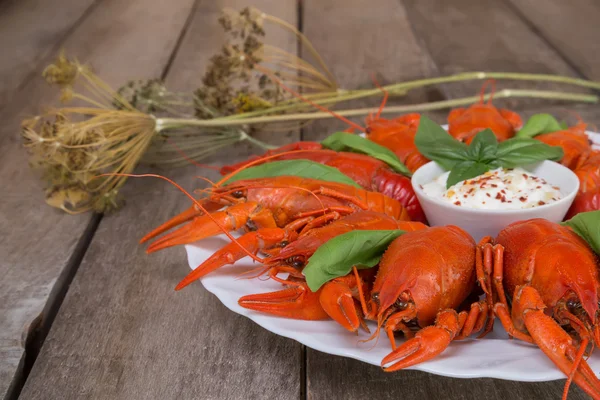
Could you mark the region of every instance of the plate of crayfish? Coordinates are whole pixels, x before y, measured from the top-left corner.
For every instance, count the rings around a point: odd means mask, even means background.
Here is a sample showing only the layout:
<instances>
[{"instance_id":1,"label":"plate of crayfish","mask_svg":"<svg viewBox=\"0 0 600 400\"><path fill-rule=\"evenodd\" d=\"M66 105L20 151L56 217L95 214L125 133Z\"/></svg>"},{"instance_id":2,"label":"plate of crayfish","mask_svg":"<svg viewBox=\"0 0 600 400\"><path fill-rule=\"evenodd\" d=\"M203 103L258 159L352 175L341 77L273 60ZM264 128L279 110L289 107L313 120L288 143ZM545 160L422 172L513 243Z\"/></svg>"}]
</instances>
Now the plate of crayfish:
<instances>
[{"instance_id":1,"label":"plate of crayfish","mask_svg":"<svg viewBox=\"0 0 600 400\"><path fill-rule=\"evenodd\" d=\"M353 130L365 133L336 132L321 142L297 142L222 168L223 179L196 197L186 192L193 205L143 237L148 253L184 244L192 272L178 284L176 291L198 281L232 311L245 316L270 331L326 353L357 359L392 372L409 368L457 378L488 377L520 381L545 381L568 377L565 394L572 381L594 398L600 398L600 358L592 350L600 344L600 152L600 135L587 131L583 120L569 127L547 114L535 115L525 122L516 112L494 107L491 97L485 103L482 89L481 101L468 108L451 110L445 128L416 113L392 119L380 118L380 111L369 116L364 127L347 120ZM486 209L498 215L504 206L520 209L510 215L523 216L482 237L475 235L459 220L450 225L428 225L428 212L419 202L410 176L432 161L447 173L440 191L452 201L448 207L466 207L470 195L484 226ZM559 165L576 183L572 194L561 199L558 187L521 169L540 162ZM545 218L543 211L569 199L559 219Z\"/></svg>"}]
</instances>

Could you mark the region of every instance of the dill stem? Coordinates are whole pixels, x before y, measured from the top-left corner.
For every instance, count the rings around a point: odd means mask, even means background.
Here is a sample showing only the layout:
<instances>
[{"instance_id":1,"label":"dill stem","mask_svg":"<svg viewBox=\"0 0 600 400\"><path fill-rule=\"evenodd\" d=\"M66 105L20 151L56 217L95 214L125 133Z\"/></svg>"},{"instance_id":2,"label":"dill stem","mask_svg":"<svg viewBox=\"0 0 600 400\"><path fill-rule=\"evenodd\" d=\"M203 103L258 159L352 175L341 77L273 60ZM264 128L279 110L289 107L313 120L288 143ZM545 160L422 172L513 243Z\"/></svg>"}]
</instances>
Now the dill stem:
<instances>
[{"instance_id":1,"label":"dill stem","mask_svg":"<svg viewBox=\"0 0 600 400\"><path fill-rule=\"evenodd\" d=\"M224 117L206 120L167 118L157 118L157 131L185 126L214 127L234 126L287 121L297 121L334 118L331 114L324 112L312 112L271 116L242 118L234 119ZM504 98L535 98L595 103L599 100L598 96L582 94L551 91L510 89L504 89L493 94L495 99ZM416 104L384 107L382 114L430 111L472 104L480 100L478 95L463 98ZM335 111L338 115L347 117L367 115L378 111L377 107L364 108ZM486 94L483 99L489 99L490 95Z\"/></svg>"}]
</instances>

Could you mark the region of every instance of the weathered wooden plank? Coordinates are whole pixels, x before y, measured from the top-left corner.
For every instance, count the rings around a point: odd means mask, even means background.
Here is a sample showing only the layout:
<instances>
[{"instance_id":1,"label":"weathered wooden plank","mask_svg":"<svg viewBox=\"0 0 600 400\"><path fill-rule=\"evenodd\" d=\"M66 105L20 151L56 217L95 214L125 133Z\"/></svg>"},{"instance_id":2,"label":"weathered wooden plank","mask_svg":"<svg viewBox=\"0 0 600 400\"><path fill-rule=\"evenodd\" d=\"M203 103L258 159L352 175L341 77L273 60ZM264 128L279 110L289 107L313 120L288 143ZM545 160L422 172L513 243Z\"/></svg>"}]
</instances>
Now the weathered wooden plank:
<instances>
[{"instance_id":1,"label":"weathered wooden plank","mask_svg":"<svg viewBox=\"0 0 600 400\"><path fill-rule=\"evenodd\" d=\"M509 0L523 18L531 23L540 33L560 53L578 70L589 79L600 80L600 69L597 56L600 51L599 35L597 25L600 15L600 3L593 0L579 0L566 2L558 0L549 1L529 0L517 1Z\"/></svg>"},{"instance_id":2,"label":"weathered wooden plank","mask_svg":"<svg viewBox=\"0 0 600 400\"><path fill-rule=\"evenodd\" d=\"M391 0L379 1L376 6L369 6L360 1L345 1L342 7L338 1L331 0L321 1L308 0L303 2L303 32L309 38L321 55L342 88L351 89L373 87L372 75L376 76L380 84L390 83L436 75L436 70L431 60L418 43L408 23L397 23L406 20L406 14L402 6L396 1ZM327 120L315 122L303 130L303 140L318 140L333 132L348 128L342 121ZM427 101L429 92L422 90L416 90L399 99L391 99L389 104L413 103ZM379 105L381 97L344 103L345 108ZM362 125L365 118L357 118L357 122Z\"/></svg>"},{"instance_id":3,"label":"weathered wooden plank","mask_svg":"<svg viewBox=\"0 0 600 400\"><path fill-rule=\"evenodd\" d=\"M99 399L145 399L298 398L300 394L302 347L295 342L270 334L250 321L229 311L198 283L180 292L174 292L173 287L189 271L184 251L179 247L148 256L136 242L144 232L189 206L189 200L164 182L146 179L129 181L124 191L129 203L120 213L104 218L67 295L23 392L26 399L54 399L85 397ZM188 31L167 76L167 85L176 90L190 90L197 85L209 57L220 48L222 37L216 21L223 6L242 8L250 1L200 1ZM266 1L250 2L292 23L296 22L296 6L291 2L273 4ZM191 167L169 172L169 176L190 189L201 184L194 176L205 172ZM227 162L249 154L243 145L219 155L214 161ZM268 38L294 52L295 39L282 35Z\"/></svg>"},{"instance_id":4,"label":"weathered wooden plank","mask_svg":"<svg viewBox=\"0 0 600 400\"><path fill-rule=\"evenodd\" d=\"M311 38L323 38L322 47L317 46L325 55L338 51L337 58L331 68L354 68L356 75L370 70L370 63L391 65L393 74L388 79L397 80L426 76L433 71L445 74L476 70L538 72L572 75L576 73L506 8L492 1L474 2L427 1L405 1L406 9L401 5L379 5L375 7L344 5L344 12L334 8L329 2L305 2L305 33ZM327 355L307 348L307 392L310 399L345 398L418 399L431 398L466 399L483 397L493 399L516 398L559 398L565 381L542 383L528 383L510 382L491 379L473 379L465 380L446 378L415 371L404 371L388 375L376 367L369 366L354 360ZM368 38L367 49L356 45L360 40L350 36L345 53L339 50L340 44L335 42L335 36L351 35L348 30L331 28L331 21L342 21L349 26L356 26L356 31ZM413 76L405 76L404 59L407 55L393 50L398 42L412 44L413 49L411 62L427 66L434 62L433 68L415 72ZM448 97L471 96L481 85L481 81L468 84L445 85L442 91ZM371 20L374 25L383 26L388 40L372 40ZM309 133L310 137L321 137L333 127L324 123L316 133ZM586 398L580 389L576 388L571 391L571 398ZM363 53L369 53L368 62L360 58ZM534 85L538 87L549 88L553 85ZM360 25L349 23L349 21L360 21ZM380 46L376 51L370 49L374 46ZM312 126L304 129L317 130ZM520 85L510 83L514 88ZM394 32L404 32L400 36ZM503 28L490 28L497 25Z\"/></svg>"},{"instance_id":5,"label":"weathered wooden plank","mask_svg":"<svg viewBox=\"0 0 600 400\"><path fill-rule=\"evenodd\" d=\"M11 93L24 83L39 66L38 64L57 49L68 34L99 2L95 0L64 0L51 2L40 0L26 0L22 1L5 1L0 4L0 47L3 53L3 57L0 61L0 104L6 103Z\"/></svg>"},{"instance_id":6,"label":"weathered wooden plank","mask_svg":"<svg viewBox=\"0 0 600 400\"><path fill-rule=\"evenodd\" d=\"M0 230L7 233L0 240L0 252L3 256L0 262L0 371L0 398L4 397L10 384L18 373L24 354L24 341L33 320L43 325L48 309L44 308L48 300L61 290L55 282L69 265L74 249L90 220L91 215L69 216L44 205L42 186L38 178L29 170L25 151L21 146L18 129L21 117L36 114L40 107L56 101L57 93L40 78L41 68L36 69L37 78L25 84L0 113L3 123L0 127L0 174L7 189L0 205ZM91 62L99 73L110 83L117 85L129 78L159 76L168 59L192 4L192 0L180 0L164 4L157 2L108 0L92 12L65 42L65 47L82 60ZM127 40L122 39L127 32Z\"/></svg>"},{"instance_id":7,"label":"weathered wooden plank","mask_svg":"<svg viewBox=\"0 0 600 400\"><path fill-rule=\"evenodd\" d=\"M358 361L329 355L315 351L310 353L308 360L309 380L308 390L312 399L316 400L336 398L353 399L377 398L383 400L396 400L449 399L456 400L479 399L559 399L564 385L564 381L558 381L534 383L523 383L491 379L456 379L443 377L417 371L402 371L394 373L387 373L375 366L367 365ZM587 395L578 388L571 387L569 399L588 399Z\"/></svg>"},{"instance_id":8,"label":"weathered wooden plank","mask_svg":"<svg viewBox=\"0 0 600 400\"><path fill-rule=\"evenodd\" d=\"M442 75L470 71L497 71L543 73L576 76L576 72L540 37L522 20L516 16L510 6L502 2L491 0L476 1L462 0L449 2L436 0L415 1L411 0L403 0L415 33L421 39ZM449 98L469 96L479 92L481 80L469 83L443 85L443 91ZM561 89L577 92L585 90L575 87L545 83L499 82L498 87L553 89ZM508 100L503 103L519 107L528 104L548 104L548 101L517 100Z\"/></svg>"}]
</instances>

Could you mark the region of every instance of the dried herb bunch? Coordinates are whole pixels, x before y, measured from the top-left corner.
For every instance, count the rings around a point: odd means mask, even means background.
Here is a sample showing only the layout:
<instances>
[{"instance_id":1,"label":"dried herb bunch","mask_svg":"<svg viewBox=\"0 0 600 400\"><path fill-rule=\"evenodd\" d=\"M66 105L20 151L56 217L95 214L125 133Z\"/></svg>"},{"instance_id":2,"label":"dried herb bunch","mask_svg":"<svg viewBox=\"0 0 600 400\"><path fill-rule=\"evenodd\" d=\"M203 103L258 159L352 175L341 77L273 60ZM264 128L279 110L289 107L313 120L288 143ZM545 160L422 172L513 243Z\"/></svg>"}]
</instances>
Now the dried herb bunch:
<instances>
[{"instance_id":1,"label":"dried herb bunch","mask_svg":"<svg viewBox=\"0 0 600 400\"><path fill-rule=\"evenodd\" d=\"M58 87L61 93L60 98L63 103L78 102L77 106L55 108L22 122L22 136L31 156L30 165L41 172L47 184L46 199L48 204L73 214L89 211L106 212L116 209L121 203L118 198L118 191L128 178L115 174L129 174L141 161L172 166L188 165L190 159L198 160L216 153L219 149L246 140L266 149L271 147L253 138L240 127L209 127L195 126L202 121L194 117L193 94L170 92L160 80L132 81L115 91L92 71L90 67L67 58L62 52L55 61L44 70L43 75L47 82Z\"/></svg>"},{"instance_id":2,"label":"dried herb bunch","mask_svg":"<svg viewBox=\"0 0 600 400\"><path fill-rule=\"evenodd\" d=\"M71 214L90 210L108 211L118 206L117 191L124 182L124 177L113 176L96 178L104 172L131 173L139 159L146 150L155 135L156 121L154 117L138 110L122 96L115 92L86 66L61 54L55 62L46 68L43 74L48 83L60 86L62 101L80 100L85 106L54 109L42 115L22 121L22 135L31 155L31 163L34 168L41 170L47 183L47 203Z\"/></svg>"},{"instance_id":3,"label":"dried herb bunch","mask_svg":"<svg viewBox=\"0 0 600 400\"><path fill-rule=\"evenodd\" d=\"M225 10L219 22L229 37L221 51L212 58L199 90L188 93L170 92L160 80L132 81L115 91L94 73L91 68L62 54L42 72L47 82L60 88L62 103L77 102L76 106L61 106L22 122L22 136L31 156L31 165L40 171L47 182L46 196L48 204L73 214L93 210L102 213L117 208L120 203L117 193L127 178L115 175L131 173L141 161L172 166L187 165L190 159L200 160L240 141L248 141L264 149L273 148L251 136L258 127L265 132L283 124L332 117L331 113L315 111L312 105L289 94L288 88L298 91L315 104L331 104L364 97L380 97L383 92L380 88L348 91L340 88L322 59L305 36L287 22L253 8L247 8L239 12ZM391 84L384 87L387 92L398 95L415 88L438 84L491 78L562 83L600 90L600 83L570 77L502 72L470 72L459 74ZM311 57L312 63L280 48L264 43L267 22L292 34ZM505 89L495 94L495 98L527 97L586 102L598 102L598 96L578 93ZM382 113L399 113L442 109L470 104L480 99L475 96L428 103L386 107ZM366 115L376 110L372 108L338 110L338 114L346 116Z\"/></svg>"},{"instance_id":4,"label":"dried herb bunch","mask_svg":"<svg viewBox=\"0 0 600 400\"><path fill-rule=\"evenodd\" d=\"M206 119L269 109L287 100L305 106L292 97L270 78L275 75L279 80L301 92L315 94L336 93L338 89L337 83L320 56L305 36L293 26L278 18L251 7L238 12L231 9L224 10L219 22L226 34L227 40L220 52L212 57L202 81L202 86L195 91L196 111L197 118ZM291 32L316 60L316 66L294 54L275 46L265 43L265 26L267 22ZM258 71L257 65L261 66L260 70L268 73Z\"/></svg>"}]
</instances>

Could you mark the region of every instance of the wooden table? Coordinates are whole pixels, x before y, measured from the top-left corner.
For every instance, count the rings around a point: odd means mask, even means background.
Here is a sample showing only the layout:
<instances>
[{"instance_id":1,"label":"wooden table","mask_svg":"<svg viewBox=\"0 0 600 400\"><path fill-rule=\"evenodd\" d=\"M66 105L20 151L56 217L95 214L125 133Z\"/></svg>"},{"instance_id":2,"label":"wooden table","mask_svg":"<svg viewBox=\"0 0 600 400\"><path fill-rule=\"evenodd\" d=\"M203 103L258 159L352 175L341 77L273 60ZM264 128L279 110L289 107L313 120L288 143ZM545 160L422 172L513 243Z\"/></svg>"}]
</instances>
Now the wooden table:
<instances>
[{"instance_id":1,"label":"wooden table","mask_svg":"<svg viewBox=\"0 0 600 400\"><path fill-rule=\"evenodd\" d=\"M43 204L42 185L27 166L27 158L19 140L19 119L56 100L56 93L40 79L41 70L61 48L94 66L97 72L115 87L132 78L162 77L173 90L190 90L198 86L209 57L219 49L223 37L216 21L222 6L240 8L251 4L297 25L312 41L344 88L369 87L372 72L384 83L465 71L484 70L561 74L600 80L600 47L597 24L600 19L600 3L594 0L471 0L377 0L369 2L357 0L169 0L5 0L0 3L0 40L3 49L0 64L0 175L4 189L0 201L0 397L31 399L106 399L277 398L472 399L559 399L564 382L520 383L489 379L451 379L413 371L385 374L377 367L311 350L294 341L274 335L230 311L198 285L175 294L173 287L188 271L183 249L170 249L148 257L137 243L141 235L188 205L186 198L162 182L150 180L130 180L123 192L129 204L114 215L66 215ZM527 115L543 109L564 113L565 107L576 111L589 123L600 125L599 106L560 106L545 101L498 101ZM476 94L481 81L416 91L401 102L429 101ZM344 124L327 120L268 139L277 143L318 139ZM242 144L225 156L211 160L214 164L239 160L258 150ZM194 187L197 168L174 170L169 175L188 187ZM269 34L271 42L295 52L298 44L290 36ZM585 398L581 390L573 388L570 399ZM538 88L555 89L555 85L539 84Z\"/></svg>"}]
</instances>

